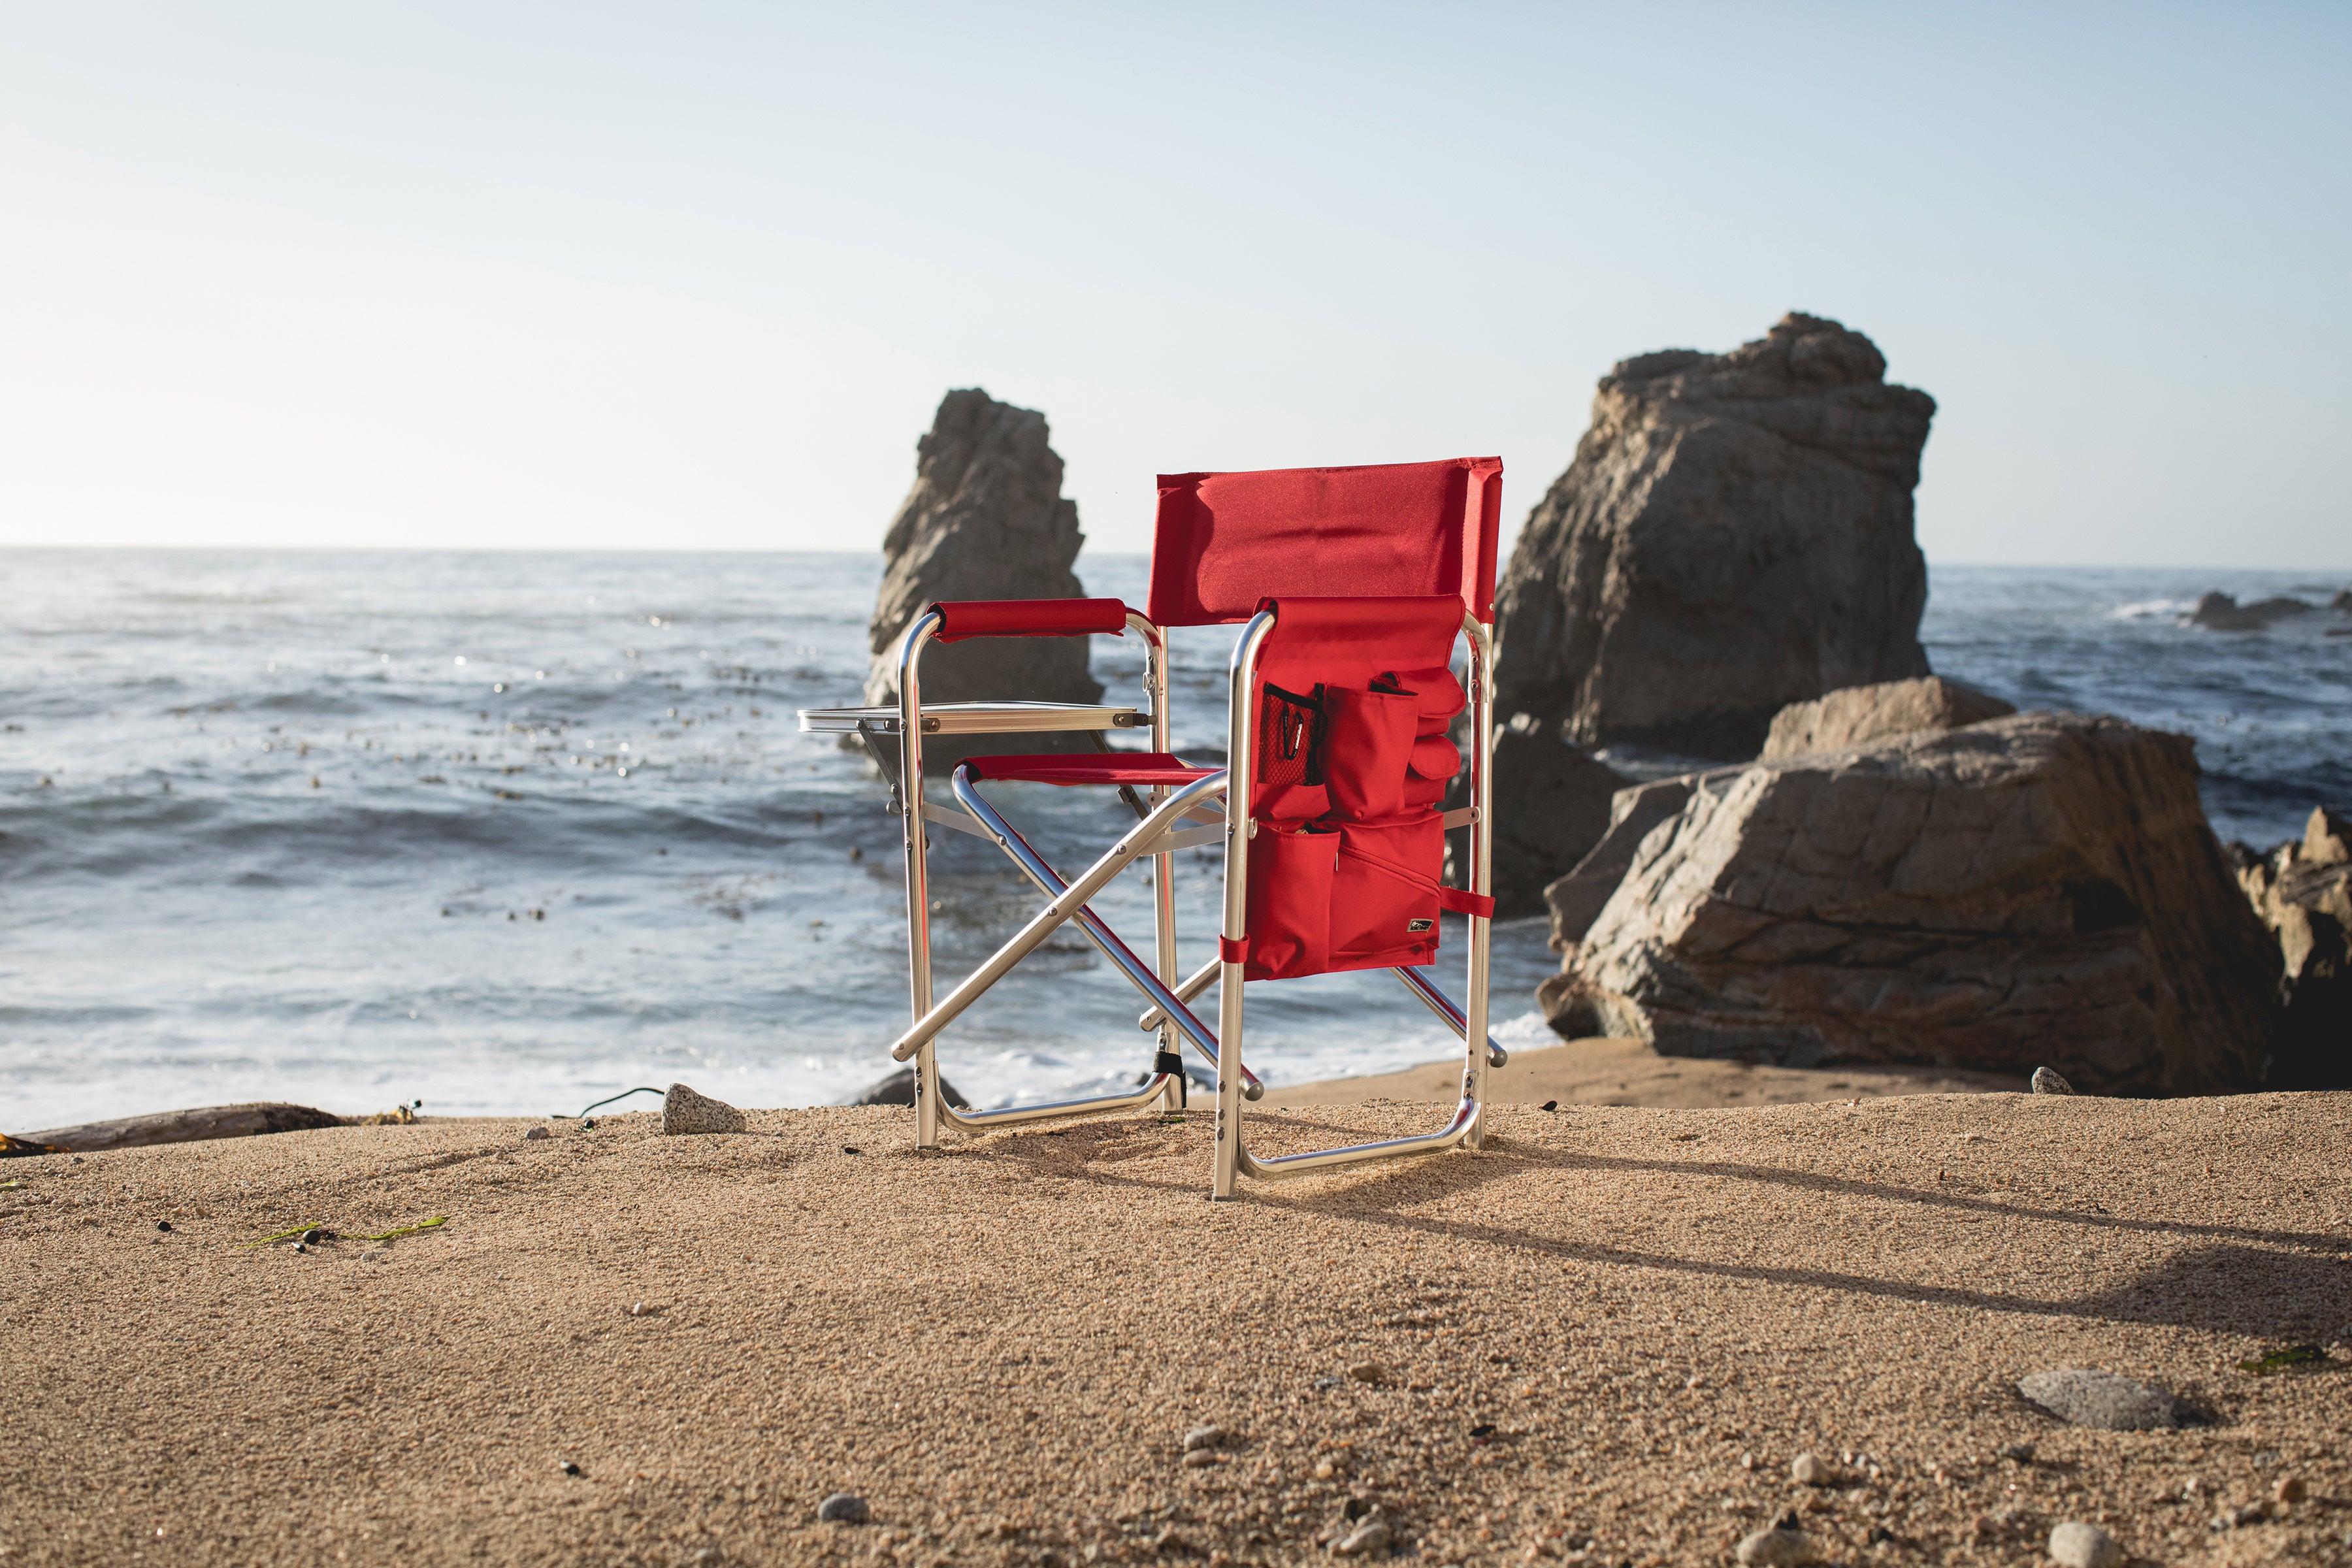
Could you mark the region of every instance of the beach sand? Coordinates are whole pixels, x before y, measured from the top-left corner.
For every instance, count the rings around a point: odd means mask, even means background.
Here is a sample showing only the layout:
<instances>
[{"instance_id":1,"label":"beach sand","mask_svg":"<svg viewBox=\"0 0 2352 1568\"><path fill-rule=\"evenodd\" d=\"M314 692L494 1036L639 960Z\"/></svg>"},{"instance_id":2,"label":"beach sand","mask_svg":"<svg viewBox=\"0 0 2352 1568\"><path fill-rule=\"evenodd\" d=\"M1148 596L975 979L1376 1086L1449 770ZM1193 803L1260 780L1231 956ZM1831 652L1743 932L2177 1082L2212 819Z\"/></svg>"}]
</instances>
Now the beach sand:
<instances>
[{"instance_id":1,"label":"beach sand","mask_svg":"<svg viewBox=\"0 0 2352 1568\"><path fill-rule=\"evenodd\" d=\"M1662 1057L1639 1039L1591 1037L1561 1045L1511 1051L1506 1067L1489 1070L1487 1094L1495 1103L1630 1105L1689 1108L1808 1102L1921 1093L2024 1092L2026 1079L2001 1075L1919 1068L1790 1068L1720 1060ZM1450 1102L1457 1097L1461 1068L1458 1058L1387 1074L1269 1089L1262 1105L1354 1105L1379 1099Z\"/></svg>"},{"instance_id":2,"label":"beach sand","mask_svg":"<svg viewBox=\"0 0 2352 1568\"><path fill-rule=\"evenodd\" d=\"M2057 1520L2097 1521L2142 1559L2168 1563L2352 1563L2352 1094L2262 1095L2163 1103L1992 1093L1728 1109L1498 1107L1489 1149L1247 1188L1244 1202L1206 1202L1212 1125L1118 1117L914 1152L904 1109L753 1112L750 1134L666 1139L645 1113L525 1142L523 1121L339 1129L0 1163L0 1293L8 1341L0 1360L0 1542L6 1563L1294 1563L1313 1559L1350 1497L1378 1500L1405 1556L1448 1563L1727 1563L1738 1539L1792 1510L1832 1563L2031 1563ZM2064 1427L2016 1395L2021 1373L2082 1365L2156 1380L2210 1410L2210 1427L2122 1434ZM1441 1107L1376 1100L1343 1107L1259 1107L1250 1125L1261 1152L1433 1125ZM238 1245L305 1220L375 1232L439 1214L447 1226L384 1244ZM2306 1340L2336 1345L2326 1364L2256 1376L2240 1361ZM868 1500L873 1523L818 1525L814 1505L838 1489ZM1183 1433L1209 1422L1234 1435L1205 1468L1179 1462ZM2294 1479L2306 1499L2223 1530L2213 1516L2266 1502ZM1803 1449L1836 1466L1843 1485L1798 1486L1789 1464Z\"/></svg>"}]
</instances>

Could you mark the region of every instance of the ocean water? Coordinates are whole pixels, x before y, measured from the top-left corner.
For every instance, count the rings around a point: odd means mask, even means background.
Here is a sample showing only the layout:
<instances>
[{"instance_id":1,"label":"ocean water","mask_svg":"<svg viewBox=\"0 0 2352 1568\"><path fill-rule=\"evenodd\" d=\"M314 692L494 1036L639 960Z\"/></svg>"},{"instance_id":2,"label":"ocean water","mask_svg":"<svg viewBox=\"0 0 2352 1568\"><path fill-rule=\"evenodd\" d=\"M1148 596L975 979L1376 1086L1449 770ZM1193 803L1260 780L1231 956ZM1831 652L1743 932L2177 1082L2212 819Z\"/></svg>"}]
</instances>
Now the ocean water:
<instances>
[{"instance_id":1,"label":"ocean water","mask_svg":"<svg viewBox=\"0 0 2352 1568\"><path fill-rule=\"evenodd\" d=\"M0 551L0 1131L263 1097L361 1113L421 1099L428 1113L570 1113L617 1089L683 1079L738 1104L823 1103L881 1078L907 1010L900 870L884 790L862 757L796 730L795 709L856 700L878 560L859 555L599 555ZM2294 835L2315 801L2352 801L2352 644L2324 614L2249 637L2187 630L2178 617L2207 588L2324 598L2342 583L2289 574L1938 569L1924 634L1937 668L2031 705L2107 710L2196 736L2217 829L2263 844ZM1129 1080L1149 1062L1133 991L1076 936L1055 941L949 1032L941 1054L949 1080L982 1104L1097 1089ZM1389 977L1330 976L1254 994L1245 1056L1274 1083L1389 1069L1452 1054L1452 1038ZM943 990L1034 910L1030 888L988 844L944 833L934 853L935 950ZM1107 795L1014 784L1001 798L1052 859L1074 869L1131 818ZM1177 747L1217 748L1228 630L1180 633L1173 662ZM1530 993L1554 963L1538 918L1497 926L1494 1019L1505 1042L1543 1043ZM1203 850L1181 860L1177 887L1188 969L1213 948L1218 870ZM1140 597L1145 562L1092 554L1079 563L1089 592ZM1096 906L1141 947L1150 928L1144 884L1130 876ZM1139 691L1139 651L1097 638L1095 667L1115 697ZM1460 994L1458 927L1438 976Z\"/></svg>"}]
</instances>

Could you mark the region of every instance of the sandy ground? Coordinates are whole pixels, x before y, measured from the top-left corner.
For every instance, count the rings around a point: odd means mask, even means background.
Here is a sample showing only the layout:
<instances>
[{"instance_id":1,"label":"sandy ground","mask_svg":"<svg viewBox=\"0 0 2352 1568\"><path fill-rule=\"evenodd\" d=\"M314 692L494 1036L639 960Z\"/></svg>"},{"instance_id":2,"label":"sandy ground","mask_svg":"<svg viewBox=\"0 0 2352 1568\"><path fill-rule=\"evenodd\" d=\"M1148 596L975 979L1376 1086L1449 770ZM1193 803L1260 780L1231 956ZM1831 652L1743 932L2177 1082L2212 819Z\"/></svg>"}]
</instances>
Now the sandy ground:
<instances>
[{"instance_id":1,"label":"sandy ground","mask_svg":"<svg viewBox=\"0 0 2352 1568\"><path fill-rule=\"evenodd\" d=\"M1660 1056L1636 1038L1591 1037L1555 1047L1513 1051L1506 1067L1489 1071L1487 1095L1496 1103L1631 1105L1692 1108L1868 1099L1897 1094L2025 1091L2024 1079L1930 1068L1803 1069ZM1429 1064L1397 1073L1305 1084L1268 1091L1263 1105L1355 1105L1379 1099L1450 1102L1458 1095L1459 1059Z\"/></svg>"},{"instance_id":2,"label":"sandy ground","mask_svg":"<svg viewBox=\"0 0 2352 1568\"><path fill-rule=\"evenodd\" d=\"M1261 1186L1234 1205L1205 1201L1211 1125L1111 1118L916 1153L903 1109L760 1112L749 1135L663 1139L642 1113L524 1142L525 1121L339 1129L0 1164L0 1562L12 1564L1307 1562L1351 1497L1380 1501L1407 1557L1450 1563L1726 1563L1742 1534L1793 1510L1832 1563L2033 1563L2054 1520L2096 1520L2153 1563L2352 1563L2352 1094L2152 1103L1993 1094L1731 1109L1500 1108L1490 1149ZM2110 1367L2203 1401L2216 1424L2187 1432L2115 1434L2062 1427L2014 1394L2020 1373L2057 1365ZM1260 1109L1252 1145L1270 1151L1432 1124L1436 1106ZM447 1226L386 1244L239 1245L304 1220L374 1232L437 1214ZM2284 1342L2334 1342L2324 1366L2256 1376L2237 1363ZM1184 1431L1220 1422L1235 1441L1198 1469L1179 1462ZM871 1524L818 1525L815 1502L840 1488L871 1501ZM2293 1478L2307 1500L2218 1530L2215 1512L2260 1505ZM1788 1464L1802 1449L1839 1465L1843 1485L1798 1487Z\"/></svg>"}]
</instances>

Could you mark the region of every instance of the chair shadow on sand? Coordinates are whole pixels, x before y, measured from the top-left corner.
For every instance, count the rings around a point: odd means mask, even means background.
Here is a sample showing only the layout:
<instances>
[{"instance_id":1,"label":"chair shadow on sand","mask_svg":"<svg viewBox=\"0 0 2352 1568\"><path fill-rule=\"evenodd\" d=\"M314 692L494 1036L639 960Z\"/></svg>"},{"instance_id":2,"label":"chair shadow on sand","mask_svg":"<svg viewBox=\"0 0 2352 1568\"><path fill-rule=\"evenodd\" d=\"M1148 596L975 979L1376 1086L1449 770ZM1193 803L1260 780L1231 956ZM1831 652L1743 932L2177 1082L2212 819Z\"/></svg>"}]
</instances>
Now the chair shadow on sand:
<instances>
[{"instance_id":1,"label":"chair shadow on sand","mask_svg":"<svg viewBox=\"0 0 2352 1568\"><path fill-rule=\"evenodd\" d=\"M1478 1156L1442 1155L1321 1179L1308 1191L1280 1187L1255 1189L1247 1201L1404 1232L1475 1242L1581 1263L1825 1289L1944 1307L2118 1323L2173 1326L2271 1340L2315 1338L2343 1328L2352 1302L2352 1235L2129 1217L1764 1166L1710 1161L1632 1158L1544 1148L1505 1137ZM2143 1233L2189 1243L2121 1284L2082 1296L2062 1297L1936 1285L1826 1268L1694 1258L1527 1229L1409 1212L1487 1185L1545 1172L1587 1172L1725 1180L1892 1205L1880 1223L1899 1226L1905 1210L1954 1212L2085 1231ZM1111 1123L1071 1126L1055 1161L1062 1174L1169 1189L1178 1184L1111 1171L1090 1155L1092 1146L1125 1138ZM1333 1123L1276 1110L1253 1119L1261 1137L1328 1137ZM1001 1143L998 1151L1029 1160L1037 1155ZM1573 1225L1578 1211L1563 1207L1564 1223Z\"/></svg>"}]
</instances>

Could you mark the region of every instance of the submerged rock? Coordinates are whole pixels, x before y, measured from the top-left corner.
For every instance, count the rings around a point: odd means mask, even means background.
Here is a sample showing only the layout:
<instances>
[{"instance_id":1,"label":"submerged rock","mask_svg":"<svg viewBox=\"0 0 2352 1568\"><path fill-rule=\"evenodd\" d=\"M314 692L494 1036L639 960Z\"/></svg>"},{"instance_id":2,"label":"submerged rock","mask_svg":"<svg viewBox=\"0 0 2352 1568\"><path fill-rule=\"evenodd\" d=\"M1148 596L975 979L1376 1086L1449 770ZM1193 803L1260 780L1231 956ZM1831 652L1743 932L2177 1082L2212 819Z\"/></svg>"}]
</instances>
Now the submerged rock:
<instances>
[{"instance_id":1,"label":"submerged rock","mask_svg":"<svg viewBox=\"0 0 2352 1568\"><path fill-rule=\"evenodd\" d=\"M1933 675L1915 679L1839 689L1815 700L1790 705L1775 715L1759 760L1768 762L1798 755L1843 750L1902 734L1940 732L2017 712L2016 706L1979 689Z\"/></svg>"},{"instance_id":2,"label":"submerged rock","mask_svg":"<svg viewBox=\"0 0 2352 1568\"><path fill-rule=\"evenodd\" d=\"M1593 1008L1600 1033L1639 1036L1664 1054L1764 1060L1790 1066L1900 1062L2023 1075L2044 1062L2090 1094L2222 1093L2261 1084L2275 1029L2274 962L2202 814L2191 742L2111 719L2036 712L1853 750L1700 775L1679 810L1640 839L1631 867L1547 992Z\"/></svg>"},{"instance_id":3,"label":"submerged rock","mask_svg":"<svg viewBox=\"0 0 2352 1568\"><path fill-rule=\"evenodd\" d=\"M2273 597L2241 606L2232 595L2212 591L2203 595L2187 620L2188 624L2210 630L2226 632L2261 632L2278 622L2315 612L2320 607L2294 598Z\"/></svg>"},{"instance_id":4,"label":"submerged rock","mask_svg":"<svg viewBox=\"0 0 2352 1568\"><path fill-rule=\"evenodd\" d=\"M1052 448L1044 415L995 401L979 388L950 391L939 407L932 429L918 442L917 478L885 535L886 569L868 631L872 659L864 699L871 706L897 702L896 646L908 621L937 600L1082 597L1073 565L1083 542L1076 502L1060 495L1064 464ZM1087 637L990 638L930 646L919 666L925 702L1020 699L1096 703L1104 689L1089 676ZM979 751L1052 751L1069 736L978 737ZM954 754L974 754L971 742L935 746L942 765Z\"/></svg>"},{"instance_id":5,"label":"submerged rock","mask_svg":"<svg viewBox=\"0 0 2352 1568\"><path fill-rule=\"evenodd\" d=\"M1915 541L1913 493L1935 404L1925 393L1885 382L1885 361L1869 339L1832 321L1792 312L1759 340L1720 355L1671 349L1621 362L1601 380L1575 458L1529 517L1499 587L1498 710L1563 723L1568 739L1586 745L1632 740L1705 757L1751 757L1780 708L1832 690L1928 673L1916 632L1927 593L1925 561Z\"/></svg>"}]
</instances>

